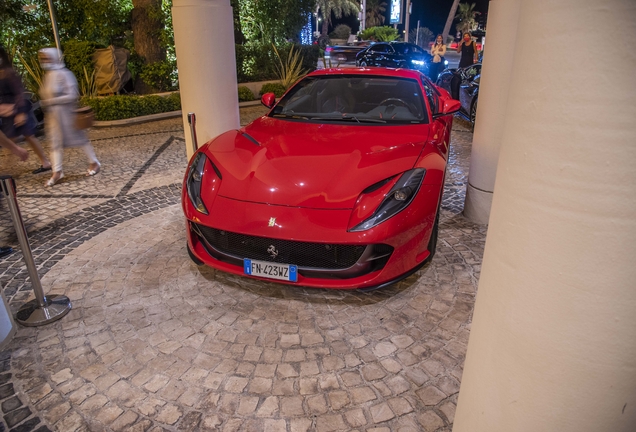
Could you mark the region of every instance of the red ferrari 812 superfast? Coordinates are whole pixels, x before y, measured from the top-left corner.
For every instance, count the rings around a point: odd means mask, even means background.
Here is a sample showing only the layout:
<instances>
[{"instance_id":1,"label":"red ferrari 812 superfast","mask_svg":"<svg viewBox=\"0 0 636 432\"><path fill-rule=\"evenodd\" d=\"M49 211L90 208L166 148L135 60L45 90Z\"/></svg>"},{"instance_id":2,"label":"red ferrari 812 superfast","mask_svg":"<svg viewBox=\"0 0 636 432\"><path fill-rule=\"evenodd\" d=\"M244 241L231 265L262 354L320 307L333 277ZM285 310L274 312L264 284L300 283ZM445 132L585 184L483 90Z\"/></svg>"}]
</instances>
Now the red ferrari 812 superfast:
<instances>
[{"instance_id":1,"label":"red ferrari 812 superfast","mask_svg":"<svg viewBox=\"0 0 636 432\"><path fill-rule=\"evenodd\" d=\"M228 131L206 143L190 160L183 184L182 205L186 217L188 250L193 261L230 273L303 286L343 289L384 287L410 275L432 258L436 248L439 213L448 156L453 113L459 109L459 103L417 71L401 69L359 68L355 69L327 69L314 72L299 80L277 103L272 93L263 95L262 101L271 111L242 129Z\"/></svg>"}]
</instances>

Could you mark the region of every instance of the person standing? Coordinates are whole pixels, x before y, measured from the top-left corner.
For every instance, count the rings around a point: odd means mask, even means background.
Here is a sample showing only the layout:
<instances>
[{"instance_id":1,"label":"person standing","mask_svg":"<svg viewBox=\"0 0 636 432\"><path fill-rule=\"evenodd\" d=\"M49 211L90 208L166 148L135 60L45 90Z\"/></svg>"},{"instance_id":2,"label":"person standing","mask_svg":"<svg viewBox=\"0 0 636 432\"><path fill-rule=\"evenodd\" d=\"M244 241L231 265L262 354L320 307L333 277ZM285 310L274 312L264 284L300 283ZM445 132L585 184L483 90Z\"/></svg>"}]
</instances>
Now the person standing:
<instances>
[{"instance_id":1,"label":"person standing","mask_svg":"<svg viewBox=\"0 0 636 432\"><path fill-rule=\"evenodd\" d=\"M101 166L95 155L94 150L84 130L75 129L76 110L79 94L77 82L72 72L66 68L62 58L62 52L55 48L46 48L39 50L38 56L41 66L46 72L40 89L41 105L46 110L45 123L46 136L51 140L53 169L52 177L46 182L45 186L53 186L63 178L63 147L81 147L86 154L89 162L87 176L93 176L99 172Z\"/></svg>"},{"instance_id":2,"label":"person standing","mask_svg":"<svg viewBox=\"0 0 636 432\"><path fill-rule=\"evenodd\" d=\"M478 51L475 42L471 38L470 33L464 33L462 43L457 47L457 52L461 54L460 62L458 67L461 68L469 66L477 62L478 55Z\"/></svg>"},{"instance_id":3,"label":"person standing","mask_svg":"<svg viewBox=\"0 0 636 432\"><path fill-rule=\"evenodd\" d=\"M446 46L443 42L443 36L440 34L438 34L435 42L431 48L430 53L432 57L432 62L429 68L429 75L432 81L436 82L440 72L444 64L444 56L446 52Z\"/></svg>"},{"instance_id":4,"label":"person standing","mask_svg":"<svg viewBox=\"0 0 636 432\"><path fill-rule=\"evenodd\" d=\"M25 97L24 90L20 78L14 69L8 54L4 48L0 44L0 129L5 136L15 141L22 135L41 161L41 166L32 173L36 174L51 170L51 163L45 155L41 145L35 135L35 127L36 121L31 109L32 105Z\"/></svg>"}]
</instances>

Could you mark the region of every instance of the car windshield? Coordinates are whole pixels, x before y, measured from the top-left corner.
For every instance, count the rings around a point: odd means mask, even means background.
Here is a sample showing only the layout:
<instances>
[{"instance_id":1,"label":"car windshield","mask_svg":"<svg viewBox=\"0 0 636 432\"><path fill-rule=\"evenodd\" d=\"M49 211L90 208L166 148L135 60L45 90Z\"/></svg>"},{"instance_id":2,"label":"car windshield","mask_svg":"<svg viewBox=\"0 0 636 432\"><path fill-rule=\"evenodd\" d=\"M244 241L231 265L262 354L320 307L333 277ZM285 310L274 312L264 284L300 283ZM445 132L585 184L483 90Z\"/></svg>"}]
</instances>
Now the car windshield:
<instances>
[{"instance_id":1,"label":"car windshield","mask_svg":"<svg viewBox=\"0 0 636 432\"><path fill-rule=\"evenodd\" d=\"M424 52L419 46L412 44L402 43L398 43L400 44L394 44L393 46L395 50L398 54L406 55L411 53L424 54Z\"/></svg>"},{"instance_id":2,"label":"car windshield","mask_svg":"<svg viewBox=\"0 0 636 432\"><path fill-rule=\"evenodd\" d=\"M337 76L317 76L305 78L291 89L276 106L269 116L303 121L349 122L353 124L419 124L428 122L428 115L422 96L421 88L416 80L393 77L348 75Z\"/></svg>"}]
</instances>

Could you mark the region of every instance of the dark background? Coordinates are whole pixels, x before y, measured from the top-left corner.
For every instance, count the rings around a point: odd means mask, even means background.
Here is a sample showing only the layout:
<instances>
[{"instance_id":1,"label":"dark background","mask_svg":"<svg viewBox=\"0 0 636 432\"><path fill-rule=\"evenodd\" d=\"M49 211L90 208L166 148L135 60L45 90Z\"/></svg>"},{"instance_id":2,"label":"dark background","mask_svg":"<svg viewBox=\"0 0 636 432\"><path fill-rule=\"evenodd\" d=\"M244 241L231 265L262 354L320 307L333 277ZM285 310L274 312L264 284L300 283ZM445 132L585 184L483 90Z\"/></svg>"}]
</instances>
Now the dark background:
<instances>
[{"instance_id":1,"label":"dark background","mask_svg":"<svg viewBox=\"0 0 636 432\"><path fill-rule=\"evenodd\" d=\"M420 20L420 27L427 27L435 34L442 33L449 12L454 0L412 0L412 13L410 17L410 28L414 30L417 26L417 21ZM481 13L484 19L487 14L489 0L461 0L462 3L466 2L470 4L475 3L475 10ZM357 16L351 16L338 20L334 20L334 26L341 23L349 25L352 29L352 33L357 33L359 26L359 22ZM384 0L387 4L386 8L384 25L389 25L390 4L390 0ZM451 27L450 35L455 35L455 21ZM403 16L403 24L398 26L399 31L404 30L404 14ZM403 9L406 2L407 0L403 0ZM329 31L334 30L331 26Z\"/></svg>"}]
</instances>

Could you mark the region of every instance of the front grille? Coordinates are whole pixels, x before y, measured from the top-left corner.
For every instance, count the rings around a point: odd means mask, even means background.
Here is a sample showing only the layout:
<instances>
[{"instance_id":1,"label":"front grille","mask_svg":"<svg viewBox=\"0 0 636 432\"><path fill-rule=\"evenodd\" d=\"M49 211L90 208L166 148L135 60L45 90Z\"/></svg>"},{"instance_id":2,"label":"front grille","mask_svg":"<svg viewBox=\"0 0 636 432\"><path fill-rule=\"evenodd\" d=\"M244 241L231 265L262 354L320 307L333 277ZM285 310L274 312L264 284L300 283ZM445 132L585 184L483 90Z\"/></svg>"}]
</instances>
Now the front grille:
<instances>
[{"instance_id":1,"label":"front grille","mask_svg":"<svg viewBox=\"0 0 636 432\"><path fill-rule=\"evenodd\" d=\"M357 262L367 247L360 245L350 245L315 243L265 238L224 231L197 224L194 224L210 246L222 253L234 256L234 257L290 264L308 268L331 269L335 270L349 268ZM267 252L273 247L277 254L274 258L272 253Z\"/></svg>"}]
</instances>

